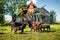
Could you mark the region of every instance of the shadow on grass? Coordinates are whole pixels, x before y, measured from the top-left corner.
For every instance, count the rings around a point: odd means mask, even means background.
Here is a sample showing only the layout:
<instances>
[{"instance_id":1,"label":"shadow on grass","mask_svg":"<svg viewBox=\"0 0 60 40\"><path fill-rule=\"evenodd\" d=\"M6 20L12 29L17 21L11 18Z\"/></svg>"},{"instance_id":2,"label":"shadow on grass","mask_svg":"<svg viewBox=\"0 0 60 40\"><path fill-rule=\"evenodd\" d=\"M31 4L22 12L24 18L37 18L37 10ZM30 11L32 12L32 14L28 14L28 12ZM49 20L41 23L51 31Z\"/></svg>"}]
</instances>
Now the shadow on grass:
<instances>
[{"instance_id":1,"label":"shadow on grass","mask_svg":"<svg viewBox=\"0 0 60 40\"><path fill-rule=\"evenodd\" d=\"M21 34L29 34L27 33L18 33Z\"/></svg>"},{"instance_id":2,"label":"shadow on grass","mask_svg":"<svg viewBox=\"0 0 60 40\"><path fill-rule=\"evenodd\" d=\"M0 29L0 32L1 30L2 32L1 31L0 34L7 34L3 32L4 31L7 31L7 29Z\"/></svg>"},{"instance_id":3,"label":"shadow on grass","mask_svg":"<svg viewBox=\"0 0 60 40\"><path fill-rule=\"evenodd\" d=\"M6 33L0 32L0 34L8 34Z\"/></svg>"},{"instance_id":4,"label":"shadow on grass","mask_svg":"<svg viewBox=\"0 0 60 40\"><path fill-rule=\"evenodd\" d=\"M48 31L47 30L44 30L40 32L56 32L56 30L52 30Z\"/></svg>"},{"instance_id":5,"label":"shadow on grass","mask_svg":"<svg viewBox=\"0 0 60 40\"><path fill-rule=\"evenodd\" d=\"M26 33L13 33L16 34L29 34L25 32Z\"/></svg>"},{"instance_id":6,"label":"shadow on grass","mask_svg":"<svg viewBox=\"0 0 60 40\"><path fill-rule=\"evenodd\" d=\"M5 31L8 29L0 29L0 30Z\"/></svg>"},{"instance_id":7,"label":"shadow on grass","mask_svg":"<svg viewBox=\"0 0 60 40\"><path fill-rule=\"evenodd\" d=\"M19 32L20 33L17 32L13 34L32 34L32 32L28 31L24 31L23 33Z\"/></svg>"}]
</instances>

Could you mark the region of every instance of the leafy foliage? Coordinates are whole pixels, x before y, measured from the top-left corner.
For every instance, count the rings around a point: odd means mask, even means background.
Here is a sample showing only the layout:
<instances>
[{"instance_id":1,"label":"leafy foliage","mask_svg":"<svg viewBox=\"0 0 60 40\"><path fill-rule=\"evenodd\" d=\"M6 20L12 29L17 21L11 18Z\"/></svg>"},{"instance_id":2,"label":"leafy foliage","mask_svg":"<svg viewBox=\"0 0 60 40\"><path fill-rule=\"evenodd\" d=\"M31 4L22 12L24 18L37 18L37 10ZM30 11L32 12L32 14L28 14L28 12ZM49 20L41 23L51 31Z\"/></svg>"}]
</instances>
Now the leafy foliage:
<instances>
[{"instance_id":1,"label":"leafy foliage","mask_svg":"<svg viewBox=\"0 0 60 40\"><path fill-rule=\"evenodd\" d=\"M56 21L56 12L54 11L50 11L51 17L50 21L52 22L50 23L55 23Z\"/></svg>"},{"instance_id":2,"label":"leafy foliage","mask_svg":"<svg viewBox=\"0 0 60 40\"><path fill-rule=\"evenodd\" d=\"M3 2L0 2L0 25L4 23L4 15L3 10L4 12L3 7Z\"/></svg>"},{"instance_id":3,"label":"leafy foliage","mask_svg":"<svg viewBox=\"0 0 60 40\"><path fill-rule=\"evenodd\" d=\"M0 19L1 17L0 22L1 24L4 20L4 15L7 15L8 14L12 16L12 18L15 13L16 15L16 12L20 9L22 9L26 4L26 0L0 0ZM21 11L22 10L20 10L20 11Z\"/></svg>"}]
</instances>

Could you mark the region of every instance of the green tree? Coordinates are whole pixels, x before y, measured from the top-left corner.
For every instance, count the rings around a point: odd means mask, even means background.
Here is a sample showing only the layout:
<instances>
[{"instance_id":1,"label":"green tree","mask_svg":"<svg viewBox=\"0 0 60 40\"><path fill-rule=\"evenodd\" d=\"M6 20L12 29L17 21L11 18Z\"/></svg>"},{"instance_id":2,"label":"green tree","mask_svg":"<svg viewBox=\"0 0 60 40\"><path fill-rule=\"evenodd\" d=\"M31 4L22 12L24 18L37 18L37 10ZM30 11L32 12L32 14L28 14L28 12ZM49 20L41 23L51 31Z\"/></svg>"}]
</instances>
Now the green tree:
<instances>
[{"instance_id":1,"label":"green tree","mask_svg":"<svg viewBox=\"0 0 60 40\"><path fill-rule=\"evenodd\" d=\"M17 10L21 9L26 5L26 0L0 0L0 23L3 23L4 19L4 15L7 15L8 14L12 16L12 18L14 14L17 14L14 12L17 12ZM21 11L22 10L20 10L20 11Z\"/></svg>"},{"instance_id":2,"label":"green tree","mask_svg":"<svg viewBox=\"0 0 60 40\"><path fill-rule=\"evenodd\" d=\"M4 17L3 10L4 12L3 7L3 3L4 2L0 1L0 24L3 24L4 22Z\"/></svg>"},{"instance_id":3,"label":"green tree","mask_svg":"<svg viewBox=\"0 0 60 40\"><path fill-rule=\"evenodd\" d=\"M4 15L5 13L4 10L5 12L4 7L5 3L9 0L0 0L0 24L1 26L4 22Z\"/></svg>"},{"instance_id":4,"label":"green tree","mask_svg":"<svg viewBox=\"0 0 60 40\"><path fill-rule=\"evenodd\" d=\"M7 13L9 14L13 17L15 13L16 15L17 10L22 9L26 4L26 1L24 0L11 0L7 2L6 2L5 6L6 5L5 7L8 7L4 10L6 10L5 13L6 15ZM10 4L10 5L9 6L9 4ZM22 10L20 10L20 11L21 11ZM13 18L12 19L13 21Z\"/></svg>"},{"instance_id":5,"label":"green tree","mask_svg":"<svg viewBox=\"0 0 60 40\"><path fill-rule=\"evenodd\" d=\"M51 23L55 23L56 21L56 12L54 11L50 11L51 16L50 21Z\"/></svg>"}]
</instances>

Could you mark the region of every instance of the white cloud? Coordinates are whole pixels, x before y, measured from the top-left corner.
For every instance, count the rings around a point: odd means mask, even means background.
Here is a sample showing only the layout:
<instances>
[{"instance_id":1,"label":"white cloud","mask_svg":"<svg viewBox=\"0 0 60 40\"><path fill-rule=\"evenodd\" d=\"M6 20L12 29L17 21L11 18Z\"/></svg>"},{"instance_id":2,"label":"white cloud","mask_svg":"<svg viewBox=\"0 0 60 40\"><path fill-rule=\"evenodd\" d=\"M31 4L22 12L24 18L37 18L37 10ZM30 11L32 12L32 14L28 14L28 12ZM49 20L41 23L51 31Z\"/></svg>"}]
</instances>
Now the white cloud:
<instances>
[{"instance_id":1,"label":"white cloud","mask_svg":"<svg viewBox=\"0 0 60 40\"><path fill-rule=\"evenodd\" d=\"M10 22L12 19L13 18L9 15L5 15L5 20Z\"/></svg>"},{"instance_id":2,"label":"white cloud","mask_svg":"<svg viewBox=\"0 0 60 40\"><path fill-rule=\"evenodd\" d=\"M30 2L31 1L27 1L27 6Z\"/></svg>"},{"instance_id":3,"label":"white cloud","mask_svg":"<svg viewBox=\"0 0 60 40\"><path fill-rule=\"evenodd\" d=\"M33 4L37 4L35 3L39 0L32 0ZM26 2L28 3L26 4L28 4L32 1L30 0Z\"/></svg>"},{"instance_id":4,"label":"white cloud","mask_svg":"<svg viewBox=\"0 0 60 40\"><path fill-rule=\"evenodd\" d=\"M37 1L38 0L33 0L31 1L35 4Z\"/></svg>"}]
</instances>

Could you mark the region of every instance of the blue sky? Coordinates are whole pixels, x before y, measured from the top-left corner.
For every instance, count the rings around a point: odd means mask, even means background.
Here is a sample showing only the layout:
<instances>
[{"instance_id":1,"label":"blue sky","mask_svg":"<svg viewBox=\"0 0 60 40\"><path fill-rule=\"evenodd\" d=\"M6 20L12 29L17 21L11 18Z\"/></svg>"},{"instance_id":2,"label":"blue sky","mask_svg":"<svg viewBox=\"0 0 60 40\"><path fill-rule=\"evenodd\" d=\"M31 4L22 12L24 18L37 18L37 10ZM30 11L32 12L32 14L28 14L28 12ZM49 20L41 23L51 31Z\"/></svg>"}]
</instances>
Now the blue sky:
<instances>
[{"instance_id":1,"label":"blue sky","mask_svg":"<svg viewBox=\"0 0 60 40\"><path fill-rule=\"evenodd\" d=\"M49 12L53 10L56 12L56 21L60 21L60 0L32 0L35 5L40 8L45 5L47 6L43 7L49 11ZM4 17L8 20L12 20L10 19L11 17L8 19L8 17L6 17L10 15L7 15ZM27 3L28 5L30 1L28 0Z\"/></svg>"},{"instance_id":2,"label":"blue sky","mask_svg":"<svg viewBox=\"0 0 60 40\"><path fill-rule=\"evenodd\" d=\"M36 0L38 1L34 4L38 7L41 7L45 5L46 5L45 8L46 9L50 12L52 10L54 10L56 13L56 21L60 21L60 0Z\"/></svg>"}]
</instances>

